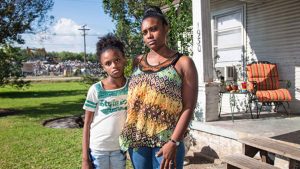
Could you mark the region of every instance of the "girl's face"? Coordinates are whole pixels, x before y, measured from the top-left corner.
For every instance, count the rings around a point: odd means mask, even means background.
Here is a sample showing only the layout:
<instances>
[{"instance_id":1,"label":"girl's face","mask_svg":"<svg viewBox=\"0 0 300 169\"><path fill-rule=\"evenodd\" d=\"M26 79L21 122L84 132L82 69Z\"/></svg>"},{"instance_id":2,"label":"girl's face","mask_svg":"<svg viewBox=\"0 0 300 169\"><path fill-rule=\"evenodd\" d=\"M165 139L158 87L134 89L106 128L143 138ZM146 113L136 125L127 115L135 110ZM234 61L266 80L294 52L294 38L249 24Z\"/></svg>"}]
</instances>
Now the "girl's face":
<instances>
[{"instance_id":1,"label":"girl's face","mask_svg":"<svg viewBox=\"0 0 300 169\"><path fill-rule=\"evenodd\" d=\"M166 38L168 30L168 28L165 24L164 26L161 20L155 17L149 17L145 19L144 19L142 23L141 29L143 37L144 42L150 49L154 50L158 50L162 47L166 45Z\"/></svg>"},{"instance_id":2,"label":"girl's face","mask_svg":"<svg viewBox=\"0 0 300 169\"><path fill-rule=\"evenodd\" d=\"M122 53L117 49L108 49L102 53L100 57L100 62L104 70L108 75L109 76L113 78L120 78L124 76L124 69L126 64L126 60Z\"/></svg>"}]
</instances>

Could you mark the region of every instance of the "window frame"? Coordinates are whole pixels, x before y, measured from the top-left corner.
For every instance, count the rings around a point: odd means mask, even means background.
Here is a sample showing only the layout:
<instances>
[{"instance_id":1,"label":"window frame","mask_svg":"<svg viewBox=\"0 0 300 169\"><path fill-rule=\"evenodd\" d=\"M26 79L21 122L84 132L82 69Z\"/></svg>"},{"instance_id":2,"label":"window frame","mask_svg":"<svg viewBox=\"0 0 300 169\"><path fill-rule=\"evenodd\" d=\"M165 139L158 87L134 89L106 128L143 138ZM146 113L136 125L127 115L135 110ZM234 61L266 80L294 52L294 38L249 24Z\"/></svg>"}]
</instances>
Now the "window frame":
<instances>
[{"instance_id":1,"label":"window frame","mask_svg":"<svg viewBox=\"0 0 300 169\"><path fill-rule=\"evenodd\" d=\"M211 25L212 45L212 50L213 64L216 69L216 67L220 68L224 68L227 66L234 66L241 65L243 69L242 71L244 77L244 71L245 63L244 63L247 59L246 47L245 47L247 43L246 30L246 4L242 5L241 5L234 7L225 9L212 12L211 19ZM241 35L241 45L237 47L237 46L222 48L222 50L235 49L241 49L241 58L239 61L225 62L217 63L217 59L216 57L218 49L218 45L216 45L216 41L218 37L216 35L216 25L217 23L215 19L224 16L229 15L235 13L240 13L241 15L241 28L237 27L228 29L227 32L232 31L236 31L234 30L240 29ZM215 80L218 77L214 77ZM221 73L224 74L224 72ZM226 34L226 29L225 32Z\"/></svg>"}]
</instances>

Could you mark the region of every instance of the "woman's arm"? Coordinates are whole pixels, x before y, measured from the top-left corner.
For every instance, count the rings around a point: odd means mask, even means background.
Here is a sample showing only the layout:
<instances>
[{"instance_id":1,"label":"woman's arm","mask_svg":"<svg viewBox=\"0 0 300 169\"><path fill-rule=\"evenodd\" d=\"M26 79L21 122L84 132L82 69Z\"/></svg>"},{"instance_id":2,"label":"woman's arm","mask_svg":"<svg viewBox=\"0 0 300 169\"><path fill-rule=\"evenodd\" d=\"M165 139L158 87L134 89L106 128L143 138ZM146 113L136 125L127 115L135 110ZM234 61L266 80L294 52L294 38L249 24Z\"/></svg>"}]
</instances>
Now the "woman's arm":
<instances>
[{"instance_id":1,"label":"woman's arm","mask_svg":"<svg viewBox=\"0 0 300 169\"><path fill-rule=\"evenodd\" d=\"M186 56L183 56L178 62L178 66L181 71L183 81L182 92L182 97L183 107L181 115L178 121L175 129L173 133L171 138L176 141L178 141L182 140L190 122L193 116L193 113L196 106L198 94L198 76L196 67L192 59Z\"/></svg>"},{"instance_id":2,"label":"woman's arm","mask_svg":"<svg viewBox=\"0 0 300 169\"><path fill-rule=\"evenodd\" d=\"M90 132L90 125L92 121L94 114L94 112L88 111L86 109L85 114L84 125L83 130L82 147L82 169L91 169L92 167L91 162L89 158L89 150Z\"/></svg>"},{"instance_id":3,"label":"woman's arm","mask_svg":"<svg viewBox=\"0 0 300 169\"><path fill-rule=\"evenodd\" d=\"M180 73L183 81L182 92L182 99L183 107L180 118L179 119L177 123L174 131L171 137L172 140L177 141L182 141L190 121L192 119L194 110L197 102L198 90L198 76L196 68L194 63L192 59L186 56L182 56L178 61L176 65L175 66L176 70ZM163 160L161 165L161 169L168 168L169 168L171 163L175 163L176 151L176 144L170 141L169 142L165 144L159 152L158 155L162 154L164 159Z\"/></svg>"}]
</instances>

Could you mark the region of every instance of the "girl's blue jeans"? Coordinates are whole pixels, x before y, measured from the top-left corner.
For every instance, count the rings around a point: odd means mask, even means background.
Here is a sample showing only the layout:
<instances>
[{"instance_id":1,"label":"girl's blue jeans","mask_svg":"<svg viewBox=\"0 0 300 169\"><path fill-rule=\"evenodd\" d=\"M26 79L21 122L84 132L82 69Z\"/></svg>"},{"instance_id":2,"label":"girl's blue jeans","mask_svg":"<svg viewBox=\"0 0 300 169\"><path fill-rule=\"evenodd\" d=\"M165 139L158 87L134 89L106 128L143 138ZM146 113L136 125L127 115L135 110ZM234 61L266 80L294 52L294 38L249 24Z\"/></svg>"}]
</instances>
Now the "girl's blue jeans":
<instances>
[{"instance_id":1,"label":"girl's blue jeans","mask_svg":"<svg viewBox=\"0 0 300 169\"><path fill-rule=\"evenodd\" d=\"M155 156L159 151L161 147L157 147L153 148L149 147L141 147L136 150L129 148L129 152L132 164L134 168L135 169L159 169L160 167L160 165L163 159L163 156L157 157ZM183 169L183 165L185 153L185 149L184 144L182 141L178 147L177 146L176 161L176 169Z\"/></svg>"},{"instance_id":2,"label":"girl's blue jeans","mask_svg":"<svg viewBox=\"0 0 300 169\"><path fill-rule=\"evenodd\" d=\"M94 169L125 169L126 165L126 157L124 153L120 150L116 150L118 151L96 151L98 152L92 151L90 153L90 158Z\"/></svg>"}]
</instances>

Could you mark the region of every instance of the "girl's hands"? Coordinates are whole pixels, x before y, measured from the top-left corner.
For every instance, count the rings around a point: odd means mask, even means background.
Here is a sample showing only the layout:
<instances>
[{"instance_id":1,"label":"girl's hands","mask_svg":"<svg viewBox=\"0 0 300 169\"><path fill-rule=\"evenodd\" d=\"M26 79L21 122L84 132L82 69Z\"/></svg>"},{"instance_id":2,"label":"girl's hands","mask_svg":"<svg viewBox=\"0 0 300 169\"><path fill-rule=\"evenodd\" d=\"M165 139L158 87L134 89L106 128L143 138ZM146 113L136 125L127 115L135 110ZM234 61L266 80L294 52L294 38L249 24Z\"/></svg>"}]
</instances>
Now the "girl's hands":
<instances>
[{"instance_id":1,"label":"girl's hands","mask_svg":"<svg viewBox=\"0 0 300 169\"><path fill-rule=\"evenodd\" d=\"M174 169L176 169L176 151L177 147L176 144L170 141L164 145L156 155L157 156L163 156L163 159L161 164L160 169L171 169L172 165Z\"/></svg>"}]
</instances>

